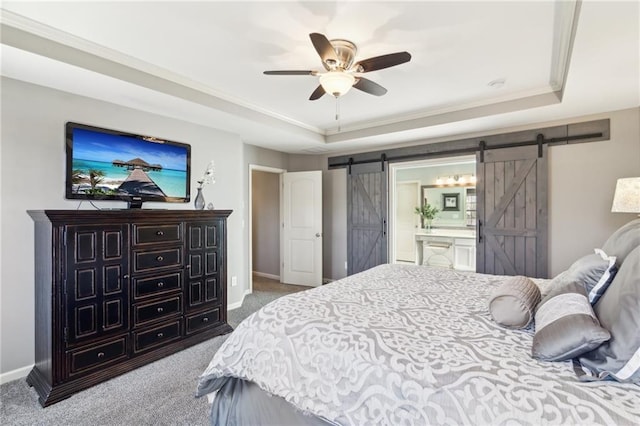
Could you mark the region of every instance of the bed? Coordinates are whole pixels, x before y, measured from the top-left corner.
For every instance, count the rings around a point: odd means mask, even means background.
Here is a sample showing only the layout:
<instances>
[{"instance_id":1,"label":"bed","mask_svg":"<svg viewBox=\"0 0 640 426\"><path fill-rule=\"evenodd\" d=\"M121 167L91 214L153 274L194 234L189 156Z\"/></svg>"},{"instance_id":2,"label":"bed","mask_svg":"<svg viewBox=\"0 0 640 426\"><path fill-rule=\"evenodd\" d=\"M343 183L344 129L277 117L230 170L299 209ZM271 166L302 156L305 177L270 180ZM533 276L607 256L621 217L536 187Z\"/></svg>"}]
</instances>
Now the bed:
<instances>
[{"instance_id":1,"label":"bed","mask_svg":"<svg viewBox=\"0 0 640 426\"><path fill-rule=\"evenodd\" d=\"M277 299L243 321L224 343L198 381L197 396L208 395L211 400L211 424L338 424L342 425L519 424L640 424L640 373L621 383L604 374L590 381L575 372L584 365L575 360L545 361L531 357L536 330L533 322L523 328L509 328L497 323L487 305L489 299L513 277L488 275L415 265L382 265L324 286ZM617 259L629 258L630 268L617 263L617 271L601 301L621 288L628 299L630 285L640 287L640 281L635 276L640 268L640 220L631 227L632 237L623 237L626 252ZM551 293L557 280L533 280L542 295ZM640 310L637 297L630 309ZM639 334L639 322L630 337Z\"/></svg>"}]
</instances>

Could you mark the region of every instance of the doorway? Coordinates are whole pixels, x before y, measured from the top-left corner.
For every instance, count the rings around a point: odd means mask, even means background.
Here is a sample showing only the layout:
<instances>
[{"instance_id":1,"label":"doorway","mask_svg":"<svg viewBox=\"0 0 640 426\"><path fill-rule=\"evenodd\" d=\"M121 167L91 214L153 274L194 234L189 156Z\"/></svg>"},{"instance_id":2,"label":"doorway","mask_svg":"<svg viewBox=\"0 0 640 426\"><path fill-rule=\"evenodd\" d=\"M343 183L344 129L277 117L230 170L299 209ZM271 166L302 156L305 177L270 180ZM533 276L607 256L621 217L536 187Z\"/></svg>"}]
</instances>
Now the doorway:
<instances>
[{"instance_id":1,"label":"doorway","mask_svg":"<svg viewBox=\"0 0 640 426\"><path fill-rule=\"evenodd\" d=\"M439 210L437 217L432 222L433 232L458 231L475 230L475 188L476 160L475 156L452 157L390 164L389 185L390 242L389 247L390 263L417 263L422 245L417 244L416 234L424 233L426 225L415 210L427 203ZM454 202L455 205L444 204L449 201Z\"/></svg>"},{"instance_id":2,"label":"doorway","mask_svg":"<svg viewBox=\"0 0 640 426\"><path fill-rule=\"evenodd\" d=\"M419 217L412 207L420 205L420 193L421 181L400 181L395 186L396 190L395 217L395 226L397 238L392 239L395 245L395 263L414 263L416 256L416 247L414 241L414 236L417 230L420 226Z\"/></svg>"},{"instance_id":3,"label":"doorway","mask_svg":"<svg viewBox=\"0 0 640 426\"><path fill-rule=\"evenodd\" d=\"M253 293L253 275L279 281L280 281L281 252L280 248L281 198L281 176L287 170L250 164L249 169L249 230L249 285L248 292Z\"/></svg>"},{"instance_id":4,"label":"doorway","mask_svg":"<svg viewBox=\"0 0 640 426\"><path fill-rule=\"evenodd\" d=\"M284 284L295 284L309 286L318 286L322 284L322 171L289 172L285 170L255 165L249 165L249 284L248 293L253 292L254 287L253 276L276 280Z\"/></svg>"}]
</instances>

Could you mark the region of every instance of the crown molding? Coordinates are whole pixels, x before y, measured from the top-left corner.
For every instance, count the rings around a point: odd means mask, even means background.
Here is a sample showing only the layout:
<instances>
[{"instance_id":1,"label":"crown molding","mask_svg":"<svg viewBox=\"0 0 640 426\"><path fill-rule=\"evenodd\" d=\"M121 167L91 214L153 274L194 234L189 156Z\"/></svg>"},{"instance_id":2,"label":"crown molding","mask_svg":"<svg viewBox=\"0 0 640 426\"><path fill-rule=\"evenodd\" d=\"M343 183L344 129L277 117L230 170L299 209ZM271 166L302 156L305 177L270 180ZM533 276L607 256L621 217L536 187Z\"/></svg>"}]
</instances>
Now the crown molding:
<instances>
[{"instance_id":1,"label":"crown molding","mask_svg":"<svg viewBox=\"0 0 640 426\"><path fill-rule=\"evenodd\" d=\"M550 105L560 103L560 95L556 92L548 92L542 94L484 105L466 108L440 114L429 115L407 120L399 121L392 124L386 124L379 126L373 126L351 131L346 131L326 137L327 143L331 143L364 138L378 135L381 133L393 133L454 122L468 120L476 118Z\"/></svg>"},{"instance_id":2,"label":"crown molding","mask_svg":"<svg viewBox=\"0 0 640 426\"><path fill-rule=\"evenodd\" d=\"M243 116L248 119L295 126L320 136L324 136L324 130L236 98L178 74L123 53L86 40L4 9L0 9L0 27L3 44L76 66L187 100Z\"/></svg>"},{"instance_id":3,"label":"crown molding","mask_svg":"<svg viewBox=\"0 0 640 426\"><path fill-rule=\"evenodd\" d=\"M554 41L552 48L552 58L549 83L552 88L560 94L561 100L564 92L576 35L582 0L576 0L574 1L560 1L555 4Z\"/></svg>"},{"instance_id":4,"label":"crown molding","mask_svg":"<svg viewBox=\"0 0 640 426\"><path fill-rule=\"evenodd\" d=\"M503 97L499 97L477 102L443 108L422 111L384 120L372 120L338 128L328 129L325 133L327 143L339 142L388 133L400 132L421 127L427 127L486 116L561 103L563 97L569 68L572 51L577 29L580 8L582 0L572 1L560 1L555 4L554 21L554 32L550 73L548 86L537 88Z\"/></svg>"},{"instance_id":5,"label":"crown molding","mask_svg":"<svg viewBox=\"0 0 640 426\"><path fill-rule=\"evenodd\" d=\"M554 32L549 85L511 95L465 104L412 112L382 120L368 120L337 128L323 129L274 112L232 96L165 69L9 11L0 8L0 27L4 44L156 91L237 116L311 139L322 144L328 144L422 128L547 105L556 104L562 100L578 23L581 0L556 2L554 16Z\"/></svg>"}]
</instances>

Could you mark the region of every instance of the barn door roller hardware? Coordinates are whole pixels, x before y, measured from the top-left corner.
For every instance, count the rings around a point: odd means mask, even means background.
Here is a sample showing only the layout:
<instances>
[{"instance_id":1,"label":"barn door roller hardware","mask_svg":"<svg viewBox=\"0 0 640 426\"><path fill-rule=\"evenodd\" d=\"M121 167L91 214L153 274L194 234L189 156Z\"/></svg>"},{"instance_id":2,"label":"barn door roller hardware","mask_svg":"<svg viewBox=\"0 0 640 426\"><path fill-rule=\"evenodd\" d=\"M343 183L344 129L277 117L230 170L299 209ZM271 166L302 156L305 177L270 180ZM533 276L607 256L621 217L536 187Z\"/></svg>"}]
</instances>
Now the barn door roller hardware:
<instances>
[{"instance_id":1,"label":"barn door roller hardware","mask_svg":"<svg viewBox=\"0 0 640 426\"><path fill-rule=\"evenodd\" d=\"M330 157L329 162L329 168L348 167L349 175L351 172L351 165L373 163L380 161L382 164L382 171L384 171L384 161L397 162L428 158L434 156L440 157L461 155L479 153L479 161L484 163L484 157L485 151L490 150L517 147L534 145L538 146L538 155L542 158L544 144L551 144L570 143L573 141L596 139L605 137L604 132L593 132L591 133L579 134L568 136L563 136L546 139L543 134L537 134L535 139L526 141L497 144L488 144L485 140L481 140L478 145L463 148L449 149L419 153L403 154L381 153L380 157L357 160L358 156L367 156L367 153L357 154L351 157L345 162L340 162L332 163Z\"/></svg>"},{"instance_id":2,"label":"barn door roller hardware","mask_svg":"<svg viewBox=\"0 0 640 426\"><path fill-rule=\"evenodd\" d=\"M479 151L480 163L484 163L484 155L486 147L486 143L483 139L479 144Z\"/></svg>"},{"instance_id":3,"label":"barn door roller hardware","mask_svg":"<svg viewBox=\"0 0 640 426\"><path fill-rule=\"evenodd\" d=\"M538 148L538 158L542 158L543 156L543 151L544 137L542 134L538 134L536 139Z\"/></svg>"}]
</instances>

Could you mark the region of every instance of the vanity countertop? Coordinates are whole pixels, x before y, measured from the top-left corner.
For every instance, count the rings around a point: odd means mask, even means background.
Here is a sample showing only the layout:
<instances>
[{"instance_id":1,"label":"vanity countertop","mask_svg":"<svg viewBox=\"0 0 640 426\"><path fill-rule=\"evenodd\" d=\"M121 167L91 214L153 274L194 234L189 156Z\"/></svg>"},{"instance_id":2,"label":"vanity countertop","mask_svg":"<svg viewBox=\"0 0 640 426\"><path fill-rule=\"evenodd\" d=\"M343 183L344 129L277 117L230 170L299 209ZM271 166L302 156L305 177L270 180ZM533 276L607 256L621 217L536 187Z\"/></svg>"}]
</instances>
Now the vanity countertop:
<instances>
[{"instance_id":1,"label":"vanity countertop","mask_svg":"<svg viewBox=\"0 0 640 426\"><path fill-rule=\"evenodd\" d=\"M452 229L440 228L436 228L429 231L423 230L416 232L416 237L427 237L431 236L438 237L464 238L468 238L475 239L476 235L475 229L466 230L462 229Z\"/></svg>"}]
</instances>

